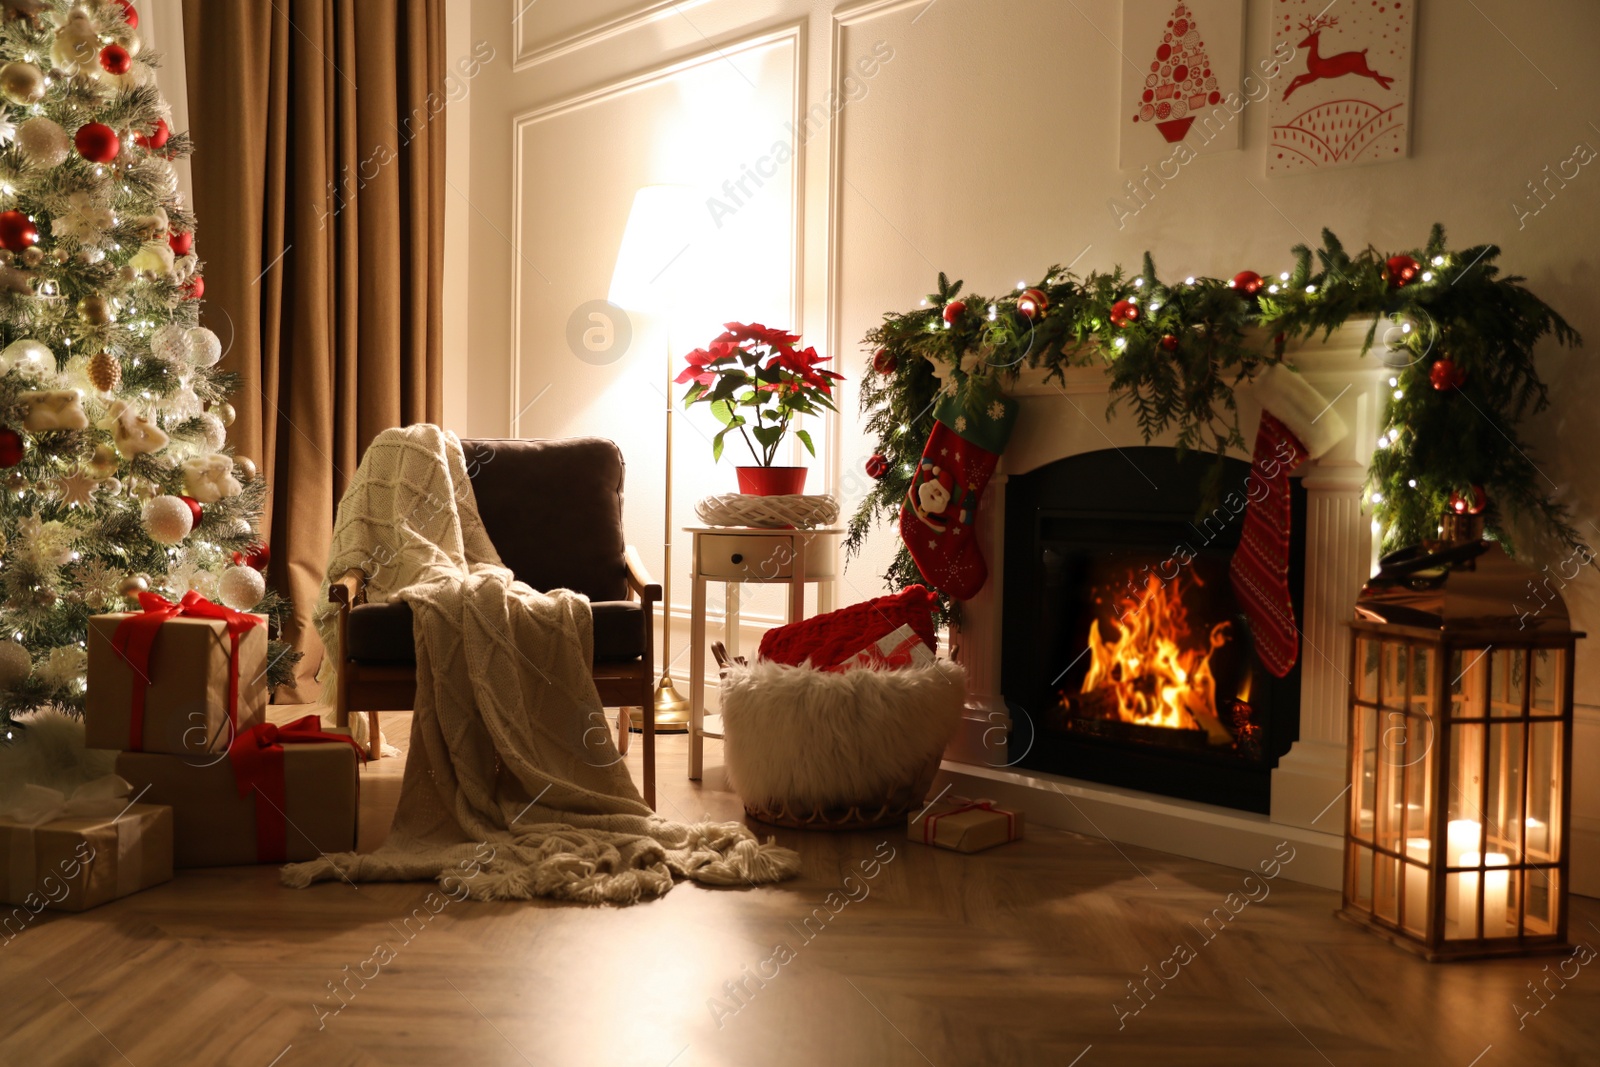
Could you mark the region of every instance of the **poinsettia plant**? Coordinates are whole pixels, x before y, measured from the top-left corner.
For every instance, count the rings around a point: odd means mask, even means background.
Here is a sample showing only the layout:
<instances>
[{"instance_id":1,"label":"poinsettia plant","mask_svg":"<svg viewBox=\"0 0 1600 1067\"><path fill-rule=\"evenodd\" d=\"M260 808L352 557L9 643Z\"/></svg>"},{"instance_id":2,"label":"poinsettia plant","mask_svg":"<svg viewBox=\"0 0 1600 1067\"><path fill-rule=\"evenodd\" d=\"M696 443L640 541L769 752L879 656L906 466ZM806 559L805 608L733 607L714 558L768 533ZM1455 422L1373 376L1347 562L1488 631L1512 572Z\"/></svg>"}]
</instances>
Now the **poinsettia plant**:
<instances>
[{"instance_id":1,"label":"poinsettia plant","mask_svg":"<svg viewBox=\"0 0 1600 1067\"><path fill-rule=\"evenodd\" d=\"M732 322L708 347L687 354L687 366L675 382L689 385L683 399L685 407L706 402L722 427L712 441L713 460L721 460L727 435L736 431L743 437L758 466L771 468L796 417L837 410L832 398L833 384L844 376L819 366L830 359L819 356L813 347L801 348L799 335L761 325ZM795 429L795 435L813 457L816 453L811 436L803 429Z\"/></svg>"}]
</instances>

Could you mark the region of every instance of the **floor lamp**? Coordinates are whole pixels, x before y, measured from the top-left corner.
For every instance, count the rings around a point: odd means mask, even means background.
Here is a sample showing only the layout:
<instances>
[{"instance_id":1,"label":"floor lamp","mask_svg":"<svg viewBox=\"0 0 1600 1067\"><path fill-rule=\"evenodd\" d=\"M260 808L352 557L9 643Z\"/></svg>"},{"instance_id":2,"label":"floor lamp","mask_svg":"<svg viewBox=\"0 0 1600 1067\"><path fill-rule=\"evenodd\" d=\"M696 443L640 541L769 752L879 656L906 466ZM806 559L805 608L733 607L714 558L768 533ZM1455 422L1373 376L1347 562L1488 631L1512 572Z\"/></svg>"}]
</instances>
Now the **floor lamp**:
<instances>
[{"instance_id":1,"label":"floor lamp","mask_svg":"<svg viewBox=\"0 0 1600 1067\"><path fill-rule=\"evenodd\" d=\"M646 325L660 327L666 335L666 369L662 382L665 392L664 549L662 651L661 675L654 696L655 729L659 733L687 732L690 704L674 687L671 680L672 564L673 519L672 512L673 476L674 379L677 374L671 340L671 321L681 313L681 297L688 289L680 280L684 257L691 246L690 222L701 207L687 186L656 185L643 187L636 193L616 263L609 293L609 302L644 320Z\"/></svg>"}]
</instances>

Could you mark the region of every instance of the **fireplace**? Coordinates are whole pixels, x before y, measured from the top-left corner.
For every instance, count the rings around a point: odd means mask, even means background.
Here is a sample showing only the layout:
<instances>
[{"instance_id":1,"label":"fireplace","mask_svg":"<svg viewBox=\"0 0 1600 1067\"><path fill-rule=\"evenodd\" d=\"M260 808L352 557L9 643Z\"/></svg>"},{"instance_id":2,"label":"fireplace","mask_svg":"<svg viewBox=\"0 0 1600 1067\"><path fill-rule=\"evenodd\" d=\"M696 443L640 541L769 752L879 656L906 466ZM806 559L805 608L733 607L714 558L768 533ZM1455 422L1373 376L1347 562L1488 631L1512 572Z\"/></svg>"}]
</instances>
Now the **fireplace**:
<instances>
[{"instance_id":1,"label":"fireplace","mask_svg":"<svg viewBox=\"0 0 1600 1067\"><path fill-rule=\"evenodd\" d=\"M1299 666L1282 680L1271 676L1253 653L1250 626L1233 593L1227 568L1240 539L1245 503L1253 488L1248 463L1227 459L1212 508L1202 513L1203 486L1215 457L1193 454L1183 459L1171 448L1127 448L1079 453L1010 478L1006 494L1002 682L1012 721L1010 765L1264 814L1271 810L1272 770L1298 737L1301 680ZM1290 586L1298 620L1303 602L1306 496L1295 482Z\"/></svg>"}]
</instances>

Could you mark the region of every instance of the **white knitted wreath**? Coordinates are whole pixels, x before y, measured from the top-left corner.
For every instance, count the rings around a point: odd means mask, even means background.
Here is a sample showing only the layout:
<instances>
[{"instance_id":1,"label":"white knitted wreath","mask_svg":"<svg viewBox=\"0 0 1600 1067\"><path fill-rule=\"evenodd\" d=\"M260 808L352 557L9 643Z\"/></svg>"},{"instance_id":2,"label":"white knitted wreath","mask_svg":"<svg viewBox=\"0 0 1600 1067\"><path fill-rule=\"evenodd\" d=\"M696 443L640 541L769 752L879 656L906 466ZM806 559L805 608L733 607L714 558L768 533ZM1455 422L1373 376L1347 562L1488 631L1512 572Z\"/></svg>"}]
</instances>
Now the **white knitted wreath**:
<instances>
[{"instance_id":1,"label":"white knitted wreath","mask_svg":"<svg viewBox=\"0 0 1600 1067\"><path fill-rule=\"evenodd\" d=\"M838 500L831 495L792 495L764 496L740 494L726 494L702 499L696 506L697 515L709 526L728 526L762 528L807 528L828 526L837 521L839 514Z\"/></svg>"}]
</instances>

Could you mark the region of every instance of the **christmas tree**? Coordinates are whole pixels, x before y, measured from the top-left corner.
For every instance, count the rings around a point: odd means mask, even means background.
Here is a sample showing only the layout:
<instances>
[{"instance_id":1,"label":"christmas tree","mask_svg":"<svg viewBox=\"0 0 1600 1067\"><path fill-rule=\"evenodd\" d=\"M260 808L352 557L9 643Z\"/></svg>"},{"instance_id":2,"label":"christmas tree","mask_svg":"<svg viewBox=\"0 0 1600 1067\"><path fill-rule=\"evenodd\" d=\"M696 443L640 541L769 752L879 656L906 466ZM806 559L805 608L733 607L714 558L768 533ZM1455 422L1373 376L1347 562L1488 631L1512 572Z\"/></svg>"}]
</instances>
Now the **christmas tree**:
<instances>
[{"instance_id":1,"label":"christmas tree","mask_svg":"<svg viewBox=\"0 0 1600 1067\"><path fill-rule=\"evenodd\" d=\"M0 395L0 741L18 736L14 715L47 703L78 709L84 697L87 623L91 615L137 608L136 595L147 590L175 600L193 590L235 608L279 616L286 605L265 590L266 550L256 531L267 488L250 459L235 455L227 440L235 375L218 370L223 344L198 318L204 283L194 245L195 220L181 196L172 161L190 152L189 139L169 127L170 111L155 81L159 57L143 49L132 0L0 0ZM280 645L269 652L271 684L288 679L298 654Z\"/></svg>"}]
</instances>

